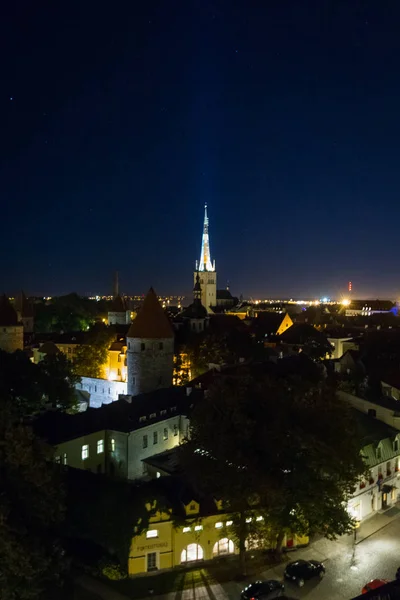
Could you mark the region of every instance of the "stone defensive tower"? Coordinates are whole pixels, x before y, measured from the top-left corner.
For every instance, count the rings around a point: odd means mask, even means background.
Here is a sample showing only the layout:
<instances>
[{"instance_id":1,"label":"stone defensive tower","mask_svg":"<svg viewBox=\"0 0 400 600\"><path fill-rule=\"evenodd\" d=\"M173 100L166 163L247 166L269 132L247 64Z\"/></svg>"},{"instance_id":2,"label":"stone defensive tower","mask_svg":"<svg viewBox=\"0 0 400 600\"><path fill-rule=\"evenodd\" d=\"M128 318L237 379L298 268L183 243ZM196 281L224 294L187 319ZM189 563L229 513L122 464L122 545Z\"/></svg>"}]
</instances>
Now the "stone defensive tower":
<instances>
[{"instance_id":1,"label":"stone defensive tower","mask_svg":"<svg viewBox=\"0 0 400 600\"><path fill-rule=\"evenodd\" d=\"M25 294L22 290L16 295L14 307L17 313L18 321L22 322L24 333L32 333L34 330L34 310L32 301L27 299Z\"/></svg>"},{"instance_id":2,"label":"stone defensive tower","mask_svg":"<svg viewBox=\"0 0 400 600\"><path fill-rule=\"evenodd\" d=\"M132 396L162 388L172 385L174 347L174 335L172 327L154 292L151 287L136 318L131 325L127 335L127 393Z\"/></svg>"},{"instance_id":3,"label":"stone defensive tower","mask_svg":"<svg viewBox=\"0 0 400 600\"><path fill-rule=\"evenodd\" d=\"M8 352L12 352L23 349L23 325L18 320L17 314L6 295L2 295L0 298L0 349Z\"/></svg>"}]
</instances>

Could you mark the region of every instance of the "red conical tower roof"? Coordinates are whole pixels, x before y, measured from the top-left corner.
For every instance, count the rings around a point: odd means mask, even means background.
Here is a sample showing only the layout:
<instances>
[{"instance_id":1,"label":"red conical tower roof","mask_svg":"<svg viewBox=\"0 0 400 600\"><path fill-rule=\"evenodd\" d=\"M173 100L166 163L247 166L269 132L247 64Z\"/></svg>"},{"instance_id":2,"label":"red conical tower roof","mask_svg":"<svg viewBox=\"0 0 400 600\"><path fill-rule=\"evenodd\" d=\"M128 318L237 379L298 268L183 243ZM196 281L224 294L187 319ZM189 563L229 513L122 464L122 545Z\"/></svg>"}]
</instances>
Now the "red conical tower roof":
<instances>
[{"instance_id":1,"label":"red conical tower roof","mask_svg":"<svg viewBox=\"0 0 400 600\"><path fill-rule=\"evenodd\" d=\"M158 300L153 288L150 289L137 316L134 320L127 334L127 338L174 338L174 333L172 327L168 318Z\"/></svg>"}]
</instances>

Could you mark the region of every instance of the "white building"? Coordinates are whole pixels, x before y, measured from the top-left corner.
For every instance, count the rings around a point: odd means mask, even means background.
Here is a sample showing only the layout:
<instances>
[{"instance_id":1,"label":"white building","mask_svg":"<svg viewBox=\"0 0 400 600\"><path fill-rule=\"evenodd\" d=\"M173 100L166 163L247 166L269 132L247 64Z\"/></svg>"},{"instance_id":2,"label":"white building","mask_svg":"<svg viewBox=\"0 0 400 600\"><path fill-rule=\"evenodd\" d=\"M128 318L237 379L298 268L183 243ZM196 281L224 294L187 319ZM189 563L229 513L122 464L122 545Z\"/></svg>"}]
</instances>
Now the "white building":
<instances>
[{"instance_id":1,"label":"white building","mask_svg":"<svg viewBox=\"0 0 400 600\"><path fill-rule=\"evenodd\" d=\"M371 430L364 440L369 442L361 449L368 471L367 476L362 477L348 506L349 512L356 520L361 521L379 511L387 509L397 501L400 485L400 433L393 428L360 413L363 430Z\"/></svg>"}]
</instances>

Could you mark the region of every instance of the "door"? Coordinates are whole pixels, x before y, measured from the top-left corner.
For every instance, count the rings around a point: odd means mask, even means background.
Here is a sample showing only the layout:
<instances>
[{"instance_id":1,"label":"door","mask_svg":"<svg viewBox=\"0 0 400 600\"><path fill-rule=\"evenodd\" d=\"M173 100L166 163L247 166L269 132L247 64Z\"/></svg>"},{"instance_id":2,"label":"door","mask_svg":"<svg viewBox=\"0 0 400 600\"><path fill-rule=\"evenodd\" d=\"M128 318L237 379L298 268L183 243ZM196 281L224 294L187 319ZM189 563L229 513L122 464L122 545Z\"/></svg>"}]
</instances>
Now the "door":
<instances>
[{"instance_id":1,"label":"door","mask_svg":"<svg viewBox=\"0 0 400 600\"><path fill-rule=\"evenodd\" d=\"M387 493L382 493L382 509L388 508L387 507Z\"/></svg>"},{"instance_id":2,"label":"door","mask_svg":"<svg viewBox=\"0 0 400 600\"><path fill-rule=\"evenodd\" d=\"M157 570L157 552L147 553L147 572Z\"/></svg>"}]
</instances>

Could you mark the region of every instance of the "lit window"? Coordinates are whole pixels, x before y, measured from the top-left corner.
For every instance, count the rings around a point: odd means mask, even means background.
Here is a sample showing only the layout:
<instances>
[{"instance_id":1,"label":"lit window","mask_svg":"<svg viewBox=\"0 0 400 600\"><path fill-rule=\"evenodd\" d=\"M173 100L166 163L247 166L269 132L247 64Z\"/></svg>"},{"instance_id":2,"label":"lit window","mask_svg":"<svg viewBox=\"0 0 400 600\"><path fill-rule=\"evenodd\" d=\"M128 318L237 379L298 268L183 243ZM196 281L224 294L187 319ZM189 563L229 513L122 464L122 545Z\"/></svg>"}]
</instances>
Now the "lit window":
<instances>
[{"instance_id":1,"label":"lit window","mask_svg":"<svg viewBox=\"0 0 400 600\"><path fill-rule=\"evenodd\" d=\"M82 448L81 454L82 460L86 460L89 456L89 445L83 445Z\"/></svg>"},{"instance_id":2,"label":"lit window","mask_svg":"<svg viewBox=\"0 0 400 600\"><path fill-rule=\"evenodd\" d=\"M200 531L204 528L203 527L202 525L199 525L195 526L194 530L196 531Z\"/></svg>"},{"instance_id":3,"label":"lit window","mask_svg":"<svg viewBox=\"0 0 400 600\"><path fill-rule=\"evenodd\" d=\"M262 516L258 516L256 519L256 521L263 521L263 517Z\"/></svg>"},{"instance_id":4,"label":"lit window","mask_svg":"<svg viewBox=\"0 0 400 600\"><path fill-rule=\"evenodd\" d=\"M232 522L234 521L230 520L226 522L226 526L230 526L234 523Z\"/></svg>"},{"instance_id":5,"label":"lit window","mask_svg":"<svg viewBox=\"0 0 400 600\"><path fill-rule=\"evenodd\" d=\"M147 418L146 416L142 416L139 418L139 422L145 422Z\"/></svg>"},{"instance_id":6,"label":"lit window","mask_svg":"<svg viewBox=\"0 0 400 600\"><path fill-rule=\"evenodd\" d=\"M110 443L111 451L114 452L116 447L116 443L114 438L111 438Z\"/></svg>"},{"instance_id":7,"label":"lit window","mask_svg":"<svg viewBox=\"0 0 400 600\"><path fill-rule=\"evenodd\" d=\"M60 456L56 456L55 459L55 463L60 464L61 462L61 458Z\"/></svg>"},{"instance_id":8,"label":"lit window","mask_svg":"<svg viewBox=\"0 0 400 600\"><path fill-rule=\"evenodd\" d=\"M183 533L186 533L191 531L191 527L184 527L183 529Z\"/></svg>"},{"instance_id":9,"label":"lit window","mask_svg":"<svg viewBox=\"0 0 400 600\"><path fill-rule=\"evenodd\" d=\"M214 527L218 529L223 527L223 523L222 522L218 522L214 525L216 526Z\"/></svg>"},{"instance_id":10,"label":"lit window","mask_svg":"<svg viewBox=\"0 0 400 600\"><path fill-rule=\"evenodd\" d=\"M68 454L64 453L62 459L62 461L63 465L67 465L67 455Z\"/></svg>"},{"instance_id":11,"label":"lit window","mask_svg":"<svg viewBox=\"0 0 400 600\"><path fill-rule=\"evenodd\" d=\"M158 537L158 530L150 530L146 532L146 537L147 539L151 538L155 538Z\"/></svg>"},{"instance_id":12,"label":"lit window","mask_svg":"<svg viewBox=\"0 0 400 600\"><path fill-rule=\"evenodd\" d=\"M246 523L248 523L252 522L252 518L250 517L248 518L246 518Z\"/></svg>"},{"instance_id":13,"label":"lit window","mask_svg":"<svg viewBox=\"0 0 400 600\"><path fill-rule=\"evenodd\" d=\"M104 452L104 440L102 439L97 441L97 454L100 454Z\"/></svg>"},{"instance_id":14,"label":"lit window","mask_svg":"<svg viewBox=\"0 0 400 600\"><path fill-rule=\"evenodd\" d=\"M156 474L156 478L160 478L161 474L161 473L157 471Z\"/></svg>"},{"instance_id":15,"label":"lit window","mask_svg":"<svg viewBox=\"0 0 400 600\"><path fill-rule=\"evenodd\" d=\"M149 416L149 418L156 418L156 413L151 413Z\"/></svg>"}]
</instances>

